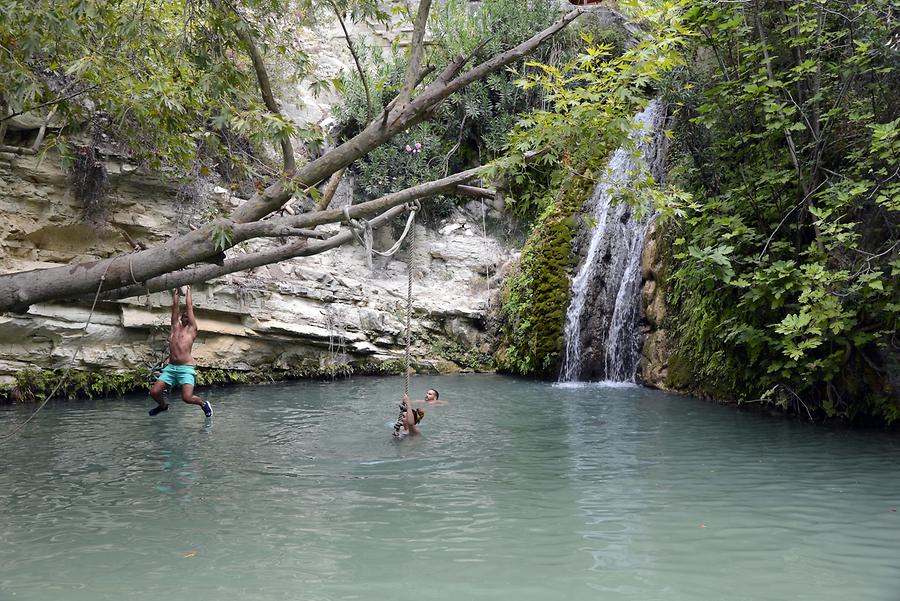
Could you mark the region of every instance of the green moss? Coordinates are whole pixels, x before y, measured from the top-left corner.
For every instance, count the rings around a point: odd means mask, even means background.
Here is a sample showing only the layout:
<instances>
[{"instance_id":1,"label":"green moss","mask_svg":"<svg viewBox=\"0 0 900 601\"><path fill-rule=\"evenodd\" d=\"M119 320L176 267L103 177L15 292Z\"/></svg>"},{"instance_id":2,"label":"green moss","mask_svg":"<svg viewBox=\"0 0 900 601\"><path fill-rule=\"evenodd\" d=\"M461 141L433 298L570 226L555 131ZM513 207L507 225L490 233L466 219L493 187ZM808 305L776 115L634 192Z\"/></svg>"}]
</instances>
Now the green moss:
<instances>
[{"instance_id":1,"label":"green moss","mask_svg":"<svg viewBox=\"0 0 900 601\"><path fill-rule=\"evenodd\" d=\"M41 401L52 393L54 397L64 397L70 399L109 396L120 396L133 392L147 391L152 383L149 370L141 369L118 372L47 370L28 369L17 372L15 384L0 390L0 402L30 402ZM385 361L365 361L317 366L299 366L289 369L261 367L249 371L201 367L197 369L197 385L201 386L267 383L286 380L317 379L371 375L397 375L403 373L403 361L393 359Z\"/></svg>"},{"instance_id":2,"label":"green moss","mask_svg":"<svg viewBox=\"0 0 900 601\"><path fill-rule=\"evenodd\" d=\"M145 368L115 372L107 372L76 370L38 370L27 368L17 373L15 384L4 392L2 398L7 401L31 402L37 400L41 400L51 393L56 397L65 397L71 399L113 395L120 396L128 392L149 386L149 370Z\"/></svg>"},{"instance_id":3,"label":"green moss","mask_svg":"<svg viewBox=\"0 0 900 601\"><path fill-rule=\"evenodd\" d=\"M507 279L502 290L502 342L495 358L499 370L522 375L540 377L551 377L557 372L564 341L564 318L569 299L568 275L576 262L571 249L575 219L574 215L590 192L590 182L579 178L568 181L552 203L538 219L524 248L517 272Z\"/></svg>"},{"instance_id":4,"label":"green moss","mask_svg":"<svg viewBox=\"0 0 900 601\"><path fill-rule=\"evenodd\" d=\"M668 366L665 385L669 389L688 392L694 388L693 384L692 373L689 362L679 353L675 352L668 357Z\"/></svg>"},{"instance_id":5,"label":"green moss","mask_svg":"<svg viewBox=\"0 0 900 601\"><path fill-rule=\"evenodd\" d=\"M442 358L455 364L461 368L479 372L493 371L495 368L494 358L488 353L483 353L471 348L466 348L462 345L456 342L450 342L442 341L435 344L432 350L436 356Z\"/></svg>"}]
</instances>

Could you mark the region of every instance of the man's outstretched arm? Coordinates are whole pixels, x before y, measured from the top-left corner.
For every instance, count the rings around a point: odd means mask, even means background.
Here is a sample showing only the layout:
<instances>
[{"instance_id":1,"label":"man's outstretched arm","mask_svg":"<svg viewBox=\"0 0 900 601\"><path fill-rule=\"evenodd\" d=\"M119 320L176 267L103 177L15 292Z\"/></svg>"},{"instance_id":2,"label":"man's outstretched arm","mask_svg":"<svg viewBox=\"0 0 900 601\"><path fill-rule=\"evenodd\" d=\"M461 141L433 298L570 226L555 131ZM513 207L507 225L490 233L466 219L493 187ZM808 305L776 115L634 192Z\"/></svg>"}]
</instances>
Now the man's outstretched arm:
<instances>
[{"instance_id":1,"label":"man's outstretched arm","mask_svg":"<svg viewBox=\"0 0 900 601\"><path fill-rule=\"evenodd\" d=\"M189 323L195 330L199 328L197 328L197 324L194 313L192 302L192 290L190 286L186 286L186 314L188 318Z\"/></svg>"},{"instance_id":2,"label":"man's outstretched arm","mask_svg":"<svg viewBox=\"0 0 900 601\"><path fill-rule=\"evenodd\" d=\"M173 290L173 299L171 313L171 327L174 328L179 321L180 317L179 312L179 293L177 288Z\"/></svg>"}]
</instances>

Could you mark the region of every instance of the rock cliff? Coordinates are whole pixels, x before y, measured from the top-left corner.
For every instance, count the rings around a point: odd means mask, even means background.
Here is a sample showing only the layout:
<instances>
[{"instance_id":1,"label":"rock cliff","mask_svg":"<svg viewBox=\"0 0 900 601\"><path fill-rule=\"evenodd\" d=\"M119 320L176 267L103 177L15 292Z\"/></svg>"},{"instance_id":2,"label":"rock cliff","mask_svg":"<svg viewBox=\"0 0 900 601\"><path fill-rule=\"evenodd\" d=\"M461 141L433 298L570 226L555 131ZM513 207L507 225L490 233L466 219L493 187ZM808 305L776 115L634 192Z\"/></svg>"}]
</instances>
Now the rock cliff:
<instances>
[{"instance_id":1,"label":"rock cliff","mask_svg":"<svg viewBox=\"0 0 900 601\"><path fill-rule=\"evenodd\" d=\"M356 245L224 277L194 288L194 302L201 332L193 353L200 367L242 371L267 370L311 373L339 366L368 371L403 356L408 264L404 252L392 259L376 258L370 271L365 250ZM155 244L202 221L206 215L227 210L237 202L221 187L192 195L172 184L122 163L107 163L108 180L102 208L89 215L76 199L57 157L1 155L0 160L0 213L4 225L0 234L0 270L15 271L90 260L130 251L133 243ZM72 363L75 370L114 372L152 366L165 351L171 301L169 294L157 293L98 305L85 332L91 302L35 305L24 315L0 314L0 385L9 386L20 369L59 369ZM460 356L489 351L489 338L484 326L489 278L513 251L498 240L483 235L481 223L463 209L436 231L417 225L415 246L412 357L419 368L443 371L461 368ZM391 244L390 227L377 231L376 244ZM338 202L347 202L350 196L346 188Z\"/></svg>"}]
</instances>

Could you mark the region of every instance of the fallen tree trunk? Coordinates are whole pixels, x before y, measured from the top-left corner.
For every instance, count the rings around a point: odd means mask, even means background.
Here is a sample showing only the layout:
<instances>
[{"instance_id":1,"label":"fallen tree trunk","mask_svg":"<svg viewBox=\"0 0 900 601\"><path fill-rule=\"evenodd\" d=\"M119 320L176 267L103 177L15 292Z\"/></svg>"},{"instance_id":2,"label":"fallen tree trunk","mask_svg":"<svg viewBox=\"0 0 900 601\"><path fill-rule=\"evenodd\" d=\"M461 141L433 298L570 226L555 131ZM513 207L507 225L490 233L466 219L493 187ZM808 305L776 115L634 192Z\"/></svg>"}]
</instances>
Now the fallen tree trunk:
<instances>
[{"instance_id":1,"label":"fallen tree trunk","mask_svg":"<svg viewBox=\"0 0 900 601\"><path fill-rule=\"evenodd\" d=\"M105 299L116 299L203 281L209 278L298 256L318 254L352 240L352 235L307 245L308 228L323 224L344 221L348 215L352 219L372 219L373 227L383 225L385 213L395 216L403 212L405 203L452 191L457 185L481 176L487 167L477 167L442 179L416 186L370 201L350 206L347 211L334 209L237 225L231 220L219 220L153 248L94 262L0 275L0 307L3 311L24 312L33 303L93 296L99 288ZM185 271L178 271L190 265L213 257L241 242L261 237L303 236L301 240L286 247L303 251L299 254L271 255L271 260L244 266L243 260L226 259L222 265L206 265ZM219 247L214 240L216 230L230 233Z\"/></svg>"}]
</instances>

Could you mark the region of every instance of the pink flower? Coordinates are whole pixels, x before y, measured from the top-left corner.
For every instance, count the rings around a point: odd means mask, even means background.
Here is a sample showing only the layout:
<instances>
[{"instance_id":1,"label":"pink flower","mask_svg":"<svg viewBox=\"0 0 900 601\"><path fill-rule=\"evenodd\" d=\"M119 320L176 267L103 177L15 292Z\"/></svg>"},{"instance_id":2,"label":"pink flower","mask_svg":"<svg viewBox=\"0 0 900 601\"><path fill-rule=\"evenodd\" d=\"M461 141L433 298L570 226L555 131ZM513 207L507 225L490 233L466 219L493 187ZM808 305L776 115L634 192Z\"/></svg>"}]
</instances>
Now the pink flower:
<instances>
[{"instance_id":1,"label":"pink flower","mask_svg":"<svg viewBox=\"0 0 900 601\"><path fill-rule=\"evenodd\" d=\"M422 144L418 142L415 143L415 148L417 151L421 151L422 147Z\"/></svg>"},{"instance_id":2,"label":"pink flower","mask_svg":"<svg viewBox=\"0 0 900 601\"><path fill-rule=\"evenodd\" d=\"M409 153L410 152L412 152L412 148L408 143L405 147L405 151Z\"/></svg>"}]
</instances>

